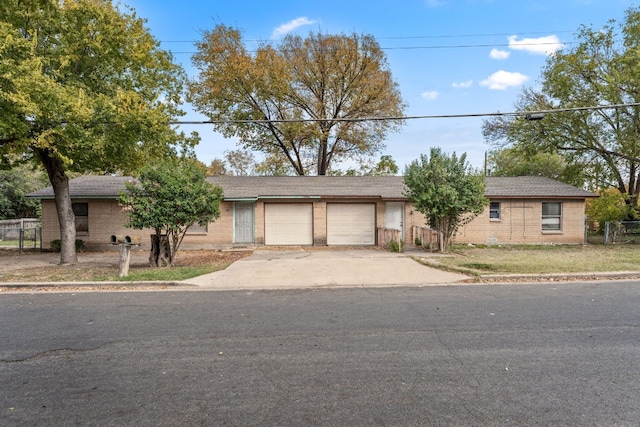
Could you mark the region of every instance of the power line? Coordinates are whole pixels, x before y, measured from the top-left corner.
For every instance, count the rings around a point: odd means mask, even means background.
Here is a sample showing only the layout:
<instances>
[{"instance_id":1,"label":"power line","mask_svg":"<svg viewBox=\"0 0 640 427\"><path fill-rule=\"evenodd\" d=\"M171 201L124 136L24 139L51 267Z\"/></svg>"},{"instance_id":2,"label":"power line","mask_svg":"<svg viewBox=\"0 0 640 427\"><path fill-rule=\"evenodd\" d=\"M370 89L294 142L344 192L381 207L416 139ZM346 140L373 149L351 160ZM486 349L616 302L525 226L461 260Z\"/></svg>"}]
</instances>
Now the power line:
<instances>
[{"instance_id":1,"label":"power line","mask_svg":"<svg viewBox=\"0 0 640 427\"><path fill-rule=\"evenodd\" d=\"M449 38L457 38L480 37L512 36L518 34L534 35L549 34L569 33L573 33L573 31L567 30L563 30L561 31L551 31L523 32L499 33L464 34L454 35L440 35L410 36L398 36L382 37L378 38L379 40L390 39L426 39Z\"/></svg>"},{"instance_id":2,"label":"power line","mask_svg":"<svg viewBox=\"0 0 640 427\"><path fill-rule=\"evenodd\" d=\"M452 49L471 48L504 47L511 47L511 44L469 44L465 45L440 45L418 46L410 46L388 47L380 47L381 50L415 50L438 49ZM518 43L517 46L536 46L551 45L553 46L574 44L576 42L543 42L539 43ZM194 51L174 51L168 50L173 54L195 54L200 52ZM248 50L249 53L255 53L255 50Z\"/></svg>"},{"instance_id":3,"label":"power line","mask_svg":"<svg viewBox=\"0 0 640 427\"><path fill-rule=\"evenodd\" d=\"M411 50L434 49L449 49L472 48L501 47L511 47L510 43L493 43L489 44L467 44L445 45L409 46L387 47L379 47L383 50ZM377 38L377 40L404 40L460 38L479 37L511 36L515 33L486 33L484 34L439 35L407 36L394 36ZM531 43L518 43L518 46L530 46L568 44L573 44L576 42L533 42ZM521 34L531 35L569 33L572 31L565 30L563 31L541 32L526 32ZM196 44L199 40L169 40L165 41L160 41L160 43L187 43ZM173 54L195 54L195 51L174 51L168 50ZM272 42L272 40L256 39L250 39L245 42ZM255 53L257 51L251 50L247 52Z\"/></svg>"},{"instance_id":4,"label":"power line","mask_svg":"<svg viewBox=\"0 0 640 427\"><path fill-rule=\"evenodd\" d=\"M571 33L574 31L566 30L560 31L547 31L525 32L495 33L466 34L440 35L430 35L408 36L398 36L376 37L377 40L399 40L422 39L459 38L482 37L511 36L519 34L522 35L535 35L548 34ZM163 40L159 43L195 43L200 40ZM262 39L247 39L246 42L271 42L274 40Z\"/></svg>"},{"instance_id":5,"label":"power line","mask_svg":"<svg viewBox=\"0 0 640 427\"><path fill-rule=\"evenodd\" d=\"M279 123L329 122L355 122L378 121L398 121L422 119L443 119L466 118L483 117L518 116L526 117L526 116L538 118L542 115L562 112L581 111L613 109L619 108L640 106L640 103L631 103L591 106L563 108L539 110L508 112L478 113L454 114L432 115L400 116L379 117L353 118L315 119L283 119L227 120L185 121L172 121L168 123L171 125L191 125L222 124L226 123L233 124L254 123L258 124Z\"/></svg>"}]
</instances>

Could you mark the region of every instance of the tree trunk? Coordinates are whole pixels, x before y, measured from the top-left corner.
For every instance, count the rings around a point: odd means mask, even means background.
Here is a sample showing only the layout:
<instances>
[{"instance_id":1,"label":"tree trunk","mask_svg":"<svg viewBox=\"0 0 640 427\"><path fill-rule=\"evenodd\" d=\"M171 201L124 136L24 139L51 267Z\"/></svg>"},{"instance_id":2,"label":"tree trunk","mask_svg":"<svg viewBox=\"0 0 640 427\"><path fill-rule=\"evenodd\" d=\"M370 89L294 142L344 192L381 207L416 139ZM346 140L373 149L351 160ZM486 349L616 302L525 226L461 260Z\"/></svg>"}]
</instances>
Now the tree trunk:
<instances>
[{"instance_id":1,"label":"tree trunk","mask_svg":"<svg viewBox=\"0 0 640 427\"><path fill-rule=\"evenodd\" d=\"M150 252L149 263L151 267L160 267L164 265L168 266L172 266L172 260L170 244L168 237L165 235L154 234L150 236L151 238L151 247Z\"/></svg>"},{"instance_id":2,"label":"tree trunk","mask_svg":"<svg viewBox=\"0 0 640 427\"><path fill-rule=\"evenodd\" d=\"M324 134L319 141L318 153L317 158L317 175L322 176L326 175L328 167L327 159L328 139ZM323 132L329 132L323 130Z\"/></svg>"},{"instance_id":3,"label":"tree trunk","mask_svg":"<svg viewBox=\"0 0 640 427\"><path fill-rule=\"evenodd\" d=\"M39 149L37 153L46 170L54 192L54 196L60 231L61 248L60 257L60 264L74 264L78 262L75 244L76 237L75 218L73 211L69 187L69 180L65 173L62 161L53 153L47 150Z\"/></svg>"}]
</instances>

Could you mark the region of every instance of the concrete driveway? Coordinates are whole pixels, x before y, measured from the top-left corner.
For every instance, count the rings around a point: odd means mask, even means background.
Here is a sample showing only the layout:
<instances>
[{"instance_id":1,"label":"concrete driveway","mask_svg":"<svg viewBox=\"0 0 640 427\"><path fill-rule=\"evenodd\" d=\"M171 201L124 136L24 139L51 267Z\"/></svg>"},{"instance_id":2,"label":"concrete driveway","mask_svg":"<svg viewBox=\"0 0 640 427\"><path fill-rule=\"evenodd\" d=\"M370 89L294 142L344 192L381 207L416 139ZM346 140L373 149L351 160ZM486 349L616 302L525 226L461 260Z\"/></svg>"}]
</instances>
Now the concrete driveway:
<instances>
[{"instance_id":1,"label":"concrete driveway","mask_svg":"<svg viewBox=\"0 0 640 427\"><path fill-rule=\"evenodd\" d=\"M251 256L235 262L225 270L189 279L183 283L199 286L204 289L277 289L327 287L361 287L416 286L439 285L460 282L470 278L465 275L443 271L422 265L405 254L401 254L378 250L307 250L303 249L285 250L271 250L257 249Z\"/></svg>"}]
</instances>

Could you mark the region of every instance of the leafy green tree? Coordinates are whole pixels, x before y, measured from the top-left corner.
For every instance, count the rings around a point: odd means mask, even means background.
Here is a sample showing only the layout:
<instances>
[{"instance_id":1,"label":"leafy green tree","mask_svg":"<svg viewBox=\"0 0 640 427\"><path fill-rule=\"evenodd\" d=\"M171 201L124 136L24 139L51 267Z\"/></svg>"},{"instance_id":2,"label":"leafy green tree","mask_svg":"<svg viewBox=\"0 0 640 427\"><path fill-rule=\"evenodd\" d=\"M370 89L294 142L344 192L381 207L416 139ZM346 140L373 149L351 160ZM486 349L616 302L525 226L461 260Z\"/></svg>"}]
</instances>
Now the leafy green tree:
<instances>
[{"instance_id":1,"label":"leafy green tree","mask_svg":"<svg viewBox=\"0 0 640 427\"><path fill-rule=\"evenodd\" d=\"M431 148L429 156L423 155L406 167L404 172L405 194L416 210L424 214L430 226L442 233L443 239L440 246L440 251L445 251L451 239L460 227L470 221L482 212L490 201L484 197L485 185L484 176L473 169L466 160L466 152L459 157L454 153L449 156L439 148Z\"/></svg>"},{"instance_id":2,"label":"leafy green tree","mask_svg":"<svg viewBox=\"0 0 640 427\"><path fill-rule=\"evenodd\" d=\"M77 262L75 243L75 224L68 184L70 172L131 173L151 159L175 154L177 150L193 145L198 140L177 133L168 123L182 113L179 108L185 79L184 71L173 63L171 55L159 48L159 42L150 34L143 21L131 10L124 11L107 0L1 0L0 6L0 153L4 159L11 155L32 160L43 167L53 188L61 234L61 264Z\"/></svg>"},{"instance_id":3,"label":"leafy green tree","mask_svg":"<svg viewBox=\"0 0 640 427\"><path fill-rule=\"evenodd\" d=\"M380 159L370 171L369 175L378 176L382 176L397 175L399 169L397 164L390 155L382 155Z\"/></svg>"},{"instance_id":4,"label":"leafy green tree","mask_svg":"<svg viewBox=\"0 0 640 427\"><path fill-rule=\"evenodd\" d=\"M600 230L604 230L606 222L622 221L633 217L633 212L627 202L628 195L620 193L618 189L614 188L610 188L601 191L598 198L587 200L586 213L590 221L599 222Z\"/></svg>"},{"instance_id":5,"label":"leafy green tree","mask_svg":"<svg viewBox=\"0 0 640 427\"><path fill-rule=\"evenodd\" d=\"M25 198L25 195L42 188L47 185L44 177L42 173L38 171L34 171L29 165L20 165L8 170L0 170L0 219L35 218L40 218L40 205L37 200Z\"/></svg>"},{"instance_id":6,"label":"leafy green tree","mask_svg":"<svg viewBox=\"0 0 640 427\"><path fill-rule=\"evenodd\" d=\"M558 153L548 152L527 153L514 148L505 148L497 150L491 151L488 157L488 173L493 176L543 176L575 186L581 187L585 184L581 167L567 164L564 157Z\"/></svg>"},{"instance_id":7,"label":"leafy green tree","mask_svg":"<svg viewBox=\"0 0 640 427\"><path fill-rule=\"evenodd\" d=\"M525 89L516 103L516 108L522 111L559 110L576 109L545 114L544 120L530 121L514 117L499 117L484 122L483 133L491 145L502 147L509 146L528 153L543 152L562 154L568 166L582 168L588 187L594 190L614 186L623 194L628 194L628 205L636 207L640 191L640 107L632 105L640 101L640 8L631 8L626 11L625 22L619 25L614 20L603 28L581 27L576 36L578 42L550 56L542 73L542 85L540 90ZM616 108L586 109L580 108L603 105L624 105Z\"/></svg>"},{"instance_id":8,"label":"leafy green tree","mask_svg":"<svg viewBox=\"0 0 640 427\"><path fill-rule=\"evenodd\" d=\"M129 213L129 220L126 226L136 229L154 229L151 258L156 266L160 264L159 259L160 251L168 244L167 265L172 266L181 243L188 229L195 224L205 226L220 216L220 205L222 198L222 189L206 181L206 169L188 158L149 166L143 168L137 181L126 183L126 192L120 195L119 202Z\"/></svg>"},{"instance_id":9,"label":"leafy green tree","mask_svg":"<svg viewBox=\"0 0 640 427\"><path fill-rule=\"evenodd\" d=\"M192 61L199 70L199 77L189 84L190 100L197 110L214 121L213 127L228 137L237 137L244 149L263 152L267 156L276 155L287 161L298 175L327 175L333 163L375 154L381 150L387 133L398 129L402 120L361 120L373 117L401 117L405 106L397 84L393 79L383 51L373 37L368 35L336 35L310 34L306 39L293 35L286 36L278 47L264 45L251 52L244 45L240 31L220 24L211 31L206 31L197 46L198 51Z\"/></svg>"}]
</instances>

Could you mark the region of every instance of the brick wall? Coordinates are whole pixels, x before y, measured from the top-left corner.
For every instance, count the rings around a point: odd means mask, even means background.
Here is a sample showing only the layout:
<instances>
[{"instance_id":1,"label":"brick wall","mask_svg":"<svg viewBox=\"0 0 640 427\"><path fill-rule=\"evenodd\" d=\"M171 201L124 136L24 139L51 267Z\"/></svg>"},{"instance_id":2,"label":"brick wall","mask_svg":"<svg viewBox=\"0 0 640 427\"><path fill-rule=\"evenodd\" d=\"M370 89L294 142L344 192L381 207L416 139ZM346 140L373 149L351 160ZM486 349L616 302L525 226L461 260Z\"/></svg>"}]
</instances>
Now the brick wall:
<instances>
[{"instance_id":1,"label":"brick wall","mask_svg":"<svg viewBox=\"0 0 640 427\"><path fill-rule=\"evenodd\" d=\"M138 230L124 227L128 219L127 214L115 200L104 199L80 200L73 199L73 203L88 202L88 232L77 233L77 239L84 240L86 250L90 251L101 250L119 250L118 246L109 244L111 235L127 235L139 239L142 249L150 248L150 235L155 232L149 229ZM221 217L208 225L206 232L188 232L183 241L181 248L200 248L209 245L227 244L231 242L233 237L233 204L229 202L223 202L221 206ZM42 214L43 220L42 239L44 248L50 248L50 241L60 238L60 232L54 200L42 200Z\"/></svg>"},{"instance_id":2,"label":"brick wall","mask_svg":"<svg viewBox=\"0 0 640 427\"><path fill-rule=\"evenodd\" d=\"M453 240L457 243L495 244L583 244L585 226L584 217L585 205L584 200L551 200L562 202L561 231L550 231L542 230L542 202L550 200L534 199L508 199L504 200L492 199L492 201L500 202L501 219L489 219L489 207L481 214L469 223L461 228Z\"/></svg>"},{"instance_id":3,"label":"brick wall","mask_svg":"<svg viewBox=\"0 0 640 427\"><path fill-rule=\"evenodd\" d=\"M221 214L219 218L208 224L206 233L187 232L182 244L184 248L197 247L202 247L208 245L217 245L226 244L232 241L233 237L233 203L229 202L221 202Z\"/></svg>"},{"instance_id":4,"label":"brick wall","mask_svg":"<svg viewBox=\"0 0 640 427\"><path fill-rule=\"evenodd\" d=\"M495 200L501 203L501 216L499 220L489 219L489 208L471 222L460 229L454 240L457 243L504 244L584 243L584 200L562 200L562 228L560 232L541 231L541 200ZM114 234L122 234L140 238L143 249L149 247L149 236L152 230L136 230L124 228L128 217L115 200L73 200L88 203L88 233L78 234L77 238L84 240L87 250L117 250L117 246L108 245L110 236ZM224 201L221 206L221 217L209 225L206 231L189 233L184 238L182 248L198 248L232 244L234 236L234 203ZM314 227L313 241L315 246L325 246L327 239L327 223L326 210L327 204L337 200L326 199L313 201ZM58 239L60 235L55 207L53 200L42 200L43 228L43 247L48 247L51 240ZM426 226L425 216L413 209L410 203L404 203L404 239L407 244L412 244L411 239L412 226ZM260 245L264 244L264 202L259 201L254 204L254 243ZM376 205L376 227L384 227L386 218L386 201L377 200ZM340 199L340 203L362 203L367 201L360 199ZM279 202L292 203L288 199Z\"/></svg>"},{"instance_id":5,"label":"brick wall","mask_svg":"<svg viewBox=\"0 0 640 427\"><path fill-rule=\"evenodd\" d=\"M405 237L405 242L408 244L415 244L412 240L412 230L413 226L428 227L427 221L424 215L420 212L416 211L410 203L405 203L405 225L404 229Z\"/></svg>"},{"instance_id":6,"label":"brick wall","mask_svg":"<svg viewBox=\"0 0 640 427\"><path fill-rule=\"evenodd\" d=\"M55 205L54 200L41 200L42 214L42 244L43 248L50 248L50 241L60 238L60 234Z\"/></svg>"},{"instance_id":7,"label":"brick wall","mask_svg":"<svg viewBox=\"0 0 640 427\"><path fill-rule=\"evenodd\" d=\"M256 202L254 208L254 238L255 244L263 245L265 241L265 229L264 214L265 216L264 202Z\"/></svg>"},{"instance_id":8,"label":"brick wall","mask_svg":"<svg viewBox=\"0 0 640 427\"><path fill-rule=\"evenodd\" d=\"M127 235L139 238L143 243L148 240L149 232L144 230L134 230L123 227L127 220L127 215L115 200L102 199L82 200L73 199L73 203L88 203L88 232L77 232L76 238L84 241L86 250L100 250L109 249L111 245L109 243L111 235ZM42 234L43 248L49 248L52 240L60 239L60 231L54 200L42 200L42 207L43 227Z\"/></svg>"},{"instance_id":9,"label":"brick wall","mask_svg":"<svg viewBox=\"0 0 640 427\"><path fill-rule=\"evenodd\" d=\"M313 207L313 215L314 241L314 246L327 246L327 213L326 200L321 202L314 202Z\"/></svg>"}]
</instances>

